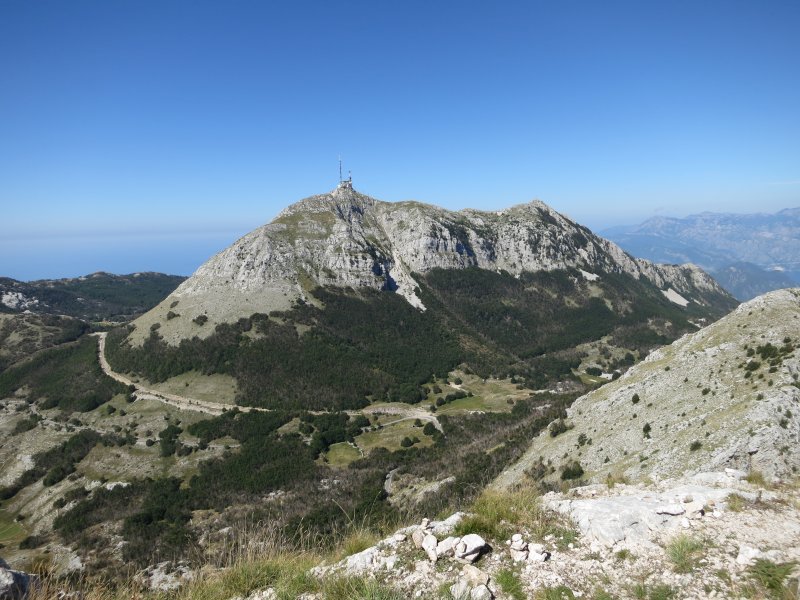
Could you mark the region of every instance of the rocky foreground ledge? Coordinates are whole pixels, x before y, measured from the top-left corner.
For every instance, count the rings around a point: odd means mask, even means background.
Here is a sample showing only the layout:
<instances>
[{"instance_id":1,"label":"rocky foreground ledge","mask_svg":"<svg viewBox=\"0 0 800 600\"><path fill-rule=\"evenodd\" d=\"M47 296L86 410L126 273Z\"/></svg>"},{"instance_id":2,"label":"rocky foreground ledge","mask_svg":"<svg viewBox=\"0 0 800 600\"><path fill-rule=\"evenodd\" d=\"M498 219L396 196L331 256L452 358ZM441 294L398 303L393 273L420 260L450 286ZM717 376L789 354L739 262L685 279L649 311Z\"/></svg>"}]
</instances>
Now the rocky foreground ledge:
<instances>
[{"instance_id":1,"label":"rocky foreground ledge","mask_svg":"<svg viewBox=\"0 0 800 600\"><path fill-rule=\"evenodd\" d=\"M20 600L27 597L29 593L33 590L36 584L36 577L29 574L11 569L7 563L0 557L0 600Z\"/></svg>"},{"instance_id":2,"label":"rocky foreground ledge","mask_svg":"<svg viewBox=\"0 0 800 600\"><path fill-rule=\"evenodd\" d=\"M703 473L676 479L634 484L612 482L581 486L562 493L549 493L539 497L529 490L499 493L476 501L473 514L458 512L443 520L428 520L399 530L374 545L334 563L316 565L307 574L323 582L343 577L370 579L397 591L394 597L475 600L508 599L649 599L762 598L797 599L800 571L800 485L764 482L757 474L728 469L724 472ZM37 580L0 562L0 600L22 600ZM286 590L267 588L233 600L275 600L288 597ZM305 600L324 600L324 593L299 593L290 595Z\"/></svg>"},{"instance_id":3,"label":"rocky foreground ledge","mask_svg":"<svg viewBox=\"0 0 800 600\"><path fill-rule=\"evenodd\" d=\"M769 489L745 481L745 473L731 469L721 473L702 473L691 477L646 484L588 485L562 493L549 493L541 498L542 508L556 519L560 514L569 528L560 536L550 534L537 538L537 525L522 526L507 540L474 533L458 535L474 517L459 512L442 521L424 520L418 525L402 529L373 546L333 564L316 566L311 573L320 578L342 575L373 577L410 598L452 598L478 600L510 598L678 598L682 599L768 597L780 587L780 598L796 598L800 563L800 492L795 485ZM265 600L278 597L274 589L265 589L249 596L247 600ZM323 597L307 593L306 600Z\"/></svg>"}]
</instances>

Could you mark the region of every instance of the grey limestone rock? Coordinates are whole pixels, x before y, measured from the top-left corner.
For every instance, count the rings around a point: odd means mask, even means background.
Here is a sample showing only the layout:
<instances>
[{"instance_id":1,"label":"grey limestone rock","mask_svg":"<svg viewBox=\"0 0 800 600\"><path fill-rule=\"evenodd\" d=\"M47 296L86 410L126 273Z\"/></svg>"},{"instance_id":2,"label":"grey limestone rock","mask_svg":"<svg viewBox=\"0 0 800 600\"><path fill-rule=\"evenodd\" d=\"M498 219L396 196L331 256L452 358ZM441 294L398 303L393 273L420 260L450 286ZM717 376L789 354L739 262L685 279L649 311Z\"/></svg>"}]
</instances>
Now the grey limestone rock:
<instances>
[{"instance_id":1,"label":"grey limestone rock","mask_svg":"<svg viewBox=\"0 0 800 600\"><path fill-rule=\"evenodd\" d=\"M435 268L460 269L472 267L513 274L571 268L580 269L586 278L596 278L598 273L628 274L637 279L647 278L677 302L690 301L703 305L713 296L729 297L712 278L695 266L658 265L631 257L611 242L601 238L537 200L496 212L471 210L451 211L418 202L384 202L342 186L329 193L310 197L289 206L269 224L259 227L204 263L161 304L179 300L184 315L206 314L211 324L234 321L257 312L288 309L298 299L309 300L309 291L318 285L395 291L421 311L426 308L416 293L413 273L425 274ZM158 331L168 342L177 343L185 333L180 328L182 319L173 319ZM146 315L139 320L133 336L146 335L155 317ZM206 326L199 332L192 329L192 335L208 335L215 328Z\"/></svg>"},{"instance_id":2,"label":"grey limestone rock","mask_svg":"<svg viewBox=\"0 0 800 600\"><path fill-rule=\"evenodd\" d=\"M470 600L490 600L494 597L492 593L489 588L485 585L481 585L474 588L470 591Z\"/></svg>"},{"instance_id":3,"label":"grey limestone rock","mask_svg":"<svg viewBox=\"0 0 800 600\"><path fill-rule=\"evenodd\" d=\"M428 556L431 562L436 562L438 557L437 552L437 548L438 542L435 536L431 534L426 534L424 538L421 546Z\"/></svg>"},{"instance_id":4,"label":"grey limestone rock","mask_svg":"<svg viewBox=\"0 0 800 600\"><path fill-rule=\"evenodd\" d=\"M485 540L480 536L476 534L466 534L455 547L455 558L470 563L474 562L485 552L489 550Z\"/></svg>"},{"instance_id":5,"label":"grey limestone rock","mask_svg":"<svg viewBox=\"0 0 800 600\"><path fill-rule=\"evenodd\" d=\"M0 566L0 600L23 600L33 589L38 582L36 577L23 572L10 569L5 562L1 564L5 566Z\"/></svg>"}]
</instances>

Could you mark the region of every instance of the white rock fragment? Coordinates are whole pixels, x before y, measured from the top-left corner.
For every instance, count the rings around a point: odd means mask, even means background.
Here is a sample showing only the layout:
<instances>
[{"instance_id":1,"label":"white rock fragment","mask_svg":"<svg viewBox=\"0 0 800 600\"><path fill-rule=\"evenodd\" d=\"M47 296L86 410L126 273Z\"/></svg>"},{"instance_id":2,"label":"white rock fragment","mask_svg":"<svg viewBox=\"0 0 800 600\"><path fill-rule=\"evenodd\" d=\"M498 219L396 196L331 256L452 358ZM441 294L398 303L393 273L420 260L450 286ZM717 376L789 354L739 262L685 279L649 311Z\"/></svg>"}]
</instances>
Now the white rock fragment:
<instances>
[{"instance_id":1,"label":"white rock fragment","mask_svg":"<svg viewBox=\"0 0 800 600\"><path fill-rule=\"evenodd\" d=\"M426 534L422 542L421 546L428 556L431 562L436 562L438 558L437 549L438 541L434 535L430 534Z\"/></svg>"},{"instance_id":2,"label":"white rock fragment","mask_svg":"<svg viewBox=\"0 0 800 600\"><path fill-rule=\"evenodd\" d=\"M512 537L509 543L510 547L510 553L511 557L514 562L521 562L527 560L528 556L528 544L523 539L521 534L517 533L512 536Z\"/></svg>"},{"instance_id":3,"label":"white rock fragment","mask_svg":"<svg viewBox=\"0 0 800 600\"><path fill-rule=\"evenodd\" d=\"M455 584L451 586L449 590L452 598L457 600L461 600L467 598L471 591L468 583L463 579L458 579Z\"/></svg>"},{"instance_id":4,"label":"white rock fragment","mask_svg":"<svg viewBox=\"0 0 800 600\"><path fill-rule=\"evenodd\" d=\"M747 566L752 564L759 558L763 556L762 552L758 549L747 545L741 545L736 559L736 564L743 566Z\"/></svg>"},{"instance_id":5,"label":"white rock fragment","mask_svg":"<svg viewBox=\"0 0 800 600\"><path fill-rule=\"evenodd\" d=\"M432 523L432 534L439 536L446 536L451 535L456 526L462 521L466 514L462 512L456 512L443 521Z\"/></svg>"},{"instance_id":6,"label":"white rock fragment","mask_svg":"<svg viewBox=\"0 0 800 600\"><path fill-rule=\"evenodd\" d=\"M278 596L276 591L272 588L268 588L264 590L257 591L248 596L245 600L277 600Z\"/></svg>"},{"instance_id":7,"label":"white rock fragment","mask_svg":"<svg viewBox=\"0 0 800 600\"><path fill-rule=\"evenodd\" d=\"M704 507L703 503L698 501L692 501L685 504L685 511L687 516L691 519L696 519L700 518L705 514Z\"/></svg>"},{"instance_id":8,"label":"white rock fragment","mask_svg":"<svg viewBox=\"0 0 800 600\"><path fill-rule=\"evenodd\" d=\"M476 534L466 534L455 547L455 558L468 562L475 562L486 549L487 547L485 540L480 536Z\"/></svg>"},{"instance_id":9,"label":"white rock fragment","mask_svg":"<svg viewBox=\"0 0 800 600\"><path fill-rule=\"evenodd\" d=\"M438 543L436 548L436 552L439 557L449 556L453 556L455 549L456 545L460 542L461 538L457 537L449 536L443 540Z\"/></svg>"},{"instance_id":10,"label":"white rock fragment","mask_svg":"<svg viewBox=\"0 0 800 600\"><path fill-rule=\"evenodd\" d=\"M493 595L489 589L486 585L482 585L472 589L470 593L470 600L492 600Z\"/></svg>"},{"instance_id":11,"label":"white rock fragment","mask_svg":"<svg viewBox=\"0 0 800 600\"><path fill-rule=\"evenodd\" d=\"M737 469L729 468L725 468L725 474L732 478L739 480L743 480L747 477L747 473L743 471Z\"/></svg>"},{"instance_id":12,"label":"white rock fragment","mask_svg":"<svg viewBox=\"0 0 800 600\"><path fill-rule=\"evenodd\" d=\"M369 571L373 565L376 556L379 552L377 548L373 546L353 555L347 556L345 564L345 568L348 573L356 575L365 573Z\"/></svg>"}]
</instances>

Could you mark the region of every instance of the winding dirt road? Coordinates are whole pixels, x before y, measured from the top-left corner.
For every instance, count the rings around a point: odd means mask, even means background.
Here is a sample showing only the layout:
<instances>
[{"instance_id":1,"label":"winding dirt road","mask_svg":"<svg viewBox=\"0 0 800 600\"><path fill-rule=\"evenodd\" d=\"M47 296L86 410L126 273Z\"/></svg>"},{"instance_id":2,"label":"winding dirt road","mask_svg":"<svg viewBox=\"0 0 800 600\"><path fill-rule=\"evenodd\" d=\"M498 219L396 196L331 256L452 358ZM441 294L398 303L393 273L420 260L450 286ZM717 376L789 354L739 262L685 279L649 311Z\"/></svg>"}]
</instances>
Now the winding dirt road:
<instances>
[{"instance_id":1,"label":"winding dirt road","mask_svg":"<svg viewBox=\"0 0 800 600\"><path fill-rule=\"evenodd\" d=\"M179 409L205 413L211 415L218 415L235 407L231 405L203 400L155 390L148 388L113 370L105 357L106 332L91 334L98 337L98 357L99 363L104 373L113 379L127 386L133 386L136 399L142 399L155 400ZM383 425L390 425L404 420L419 419L424 422L432 422L438 431L443 432L441 425L436 417L423 409L383 404L376 406L370 406L360 410L354 410L344 411L350 416L383 414L396 415L399 418ZM271 409L244 406L236 406L242 412L260 411L270 413ZM308 411L314 414L322 414L329 411Z\"/></svg>"}]
</instances>

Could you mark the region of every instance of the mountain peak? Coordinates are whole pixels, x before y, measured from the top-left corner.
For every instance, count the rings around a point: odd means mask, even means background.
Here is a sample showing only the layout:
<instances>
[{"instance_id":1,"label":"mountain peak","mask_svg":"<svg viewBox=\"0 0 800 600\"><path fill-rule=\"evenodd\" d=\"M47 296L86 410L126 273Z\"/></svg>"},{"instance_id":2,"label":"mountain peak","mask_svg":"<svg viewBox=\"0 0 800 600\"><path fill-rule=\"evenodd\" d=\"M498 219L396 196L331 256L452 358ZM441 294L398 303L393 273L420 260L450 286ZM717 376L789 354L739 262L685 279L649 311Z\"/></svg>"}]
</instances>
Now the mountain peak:
<instances>
[{"instance_id":1,"label":"mountain peak","mask_svg":"<svg viewBox=\"0 0 800 600\"><path fill-rule=\"evenodd\" d=\"M673 289L682 297L700 304L710 303L703 295L726 296L710 277L693 269L657 265L632 258L614 245L573 222L539 200L498 211L450 210L417 202L384 202L358 192L348 179L329 192L306 198L287 207L271 222L246 235L231 246L210 259L165 302L191 306L192 316L203 313L213 322L231 322L255 313L289 309L297 300L314 301L311 291L318 287L386 290L398 293L420 311L426 308L417 296L418 277L436 269L455 270L477 268L519 276L526 272L579 269L593 277L597 273L628 274L637 279L645 277L662 290ZM173 319L159 330L166 339L174 326L178 340L178 319Z\"/></svg>"}]
</instances>

